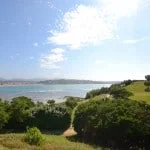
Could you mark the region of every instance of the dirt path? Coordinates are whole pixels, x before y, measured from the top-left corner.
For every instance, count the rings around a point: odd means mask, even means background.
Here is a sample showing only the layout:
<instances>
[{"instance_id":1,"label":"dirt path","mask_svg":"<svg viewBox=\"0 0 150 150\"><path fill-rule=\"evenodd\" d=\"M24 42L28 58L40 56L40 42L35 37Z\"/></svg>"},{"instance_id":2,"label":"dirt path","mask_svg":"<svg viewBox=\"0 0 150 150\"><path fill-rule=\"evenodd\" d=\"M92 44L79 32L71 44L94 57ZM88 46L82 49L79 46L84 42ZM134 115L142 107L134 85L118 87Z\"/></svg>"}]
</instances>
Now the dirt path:
<instances>
[{"instance_id":1,"label":"dirt path","mask_svg":"<svg viewBox=\"0 0 150 150\"><path fill-rule=\"evenodd\" d=\"M68 129L63 133L63 136L67 136L65 137L76 135L76 133L72 127Z\"/></svg>"}]
</instances>

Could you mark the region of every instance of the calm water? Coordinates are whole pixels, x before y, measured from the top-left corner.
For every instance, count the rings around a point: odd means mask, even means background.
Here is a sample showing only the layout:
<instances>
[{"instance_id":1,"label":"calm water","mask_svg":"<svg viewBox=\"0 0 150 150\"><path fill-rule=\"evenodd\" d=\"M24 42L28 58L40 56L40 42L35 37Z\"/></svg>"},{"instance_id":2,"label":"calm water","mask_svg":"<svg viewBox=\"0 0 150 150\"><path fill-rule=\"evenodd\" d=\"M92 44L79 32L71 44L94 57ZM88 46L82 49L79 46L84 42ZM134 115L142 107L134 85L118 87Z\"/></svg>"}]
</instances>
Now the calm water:
<instances>
[{"instance_id":1,"label":"calm water","mask_svg":"<svg viewBox=\"0 0 150 150\"><path fill-rule=\"evenodd\" d=\"M70 96L85 97L86 93L91 90L94 89L103 87L107 87L111 85L109 84L75 84L73 85L34 85L16 86L0 86L0 98L10 100L14 97L19 96L26 96L31 98L35 101L45 101L50 99L54 99L58 102L63 101L63 98L66 96Z\"/></svg>"}]
</instances>

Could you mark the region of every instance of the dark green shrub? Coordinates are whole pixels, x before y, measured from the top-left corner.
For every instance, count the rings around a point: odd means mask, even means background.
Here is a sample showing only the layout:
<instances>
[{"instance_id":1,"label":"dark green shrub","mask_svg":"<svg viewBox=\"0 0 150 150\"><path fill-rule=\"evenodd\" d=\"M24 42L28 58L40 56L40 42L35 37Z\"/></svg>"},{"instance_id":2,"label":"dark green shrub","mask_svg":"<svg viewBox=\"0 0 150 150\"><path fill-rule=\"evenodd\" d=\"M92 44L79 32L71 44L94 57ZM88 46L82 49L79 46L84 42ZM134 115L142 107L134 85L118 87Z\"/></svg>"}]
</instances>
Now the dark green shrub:
<instances>
[{"instance_id":1,"label":"dark green shrub","mask_svg":"<svg viewBox=\"0 0 150 150\"><path fill-rule=\"evenodd\" d=\"M28 128L24 138L25 142L26 142L32 145L40 145L44 139L43 138L42 134L38 128L34 127L32 128Z\"/></svg>"},{"instance_id":2,"label":"dark green shrub","mask_svg":"<svg viewBox=\"0 0 150 150\"><path fill-rule=\"evenodd\" d=\"M111 95L116 99L129 99L127 98L131 96L134 94L128 91L124 88L119 85L112 85L110 88L110 95Z\"/></svg>"},{"instance_id":3,"label":"dark green shrub","mask_svg":"<svg viewBox=\"0 0 150 150\"><path fill-rule=\"evenodd\" d=\"M77 100L72 97L68 97L66 101L65 100L65 104L69 109L73 110L72 109L76 107L78 103L77 104Z\"/></svg>"},{"instance_id":4,"label":"dark green shrub","mask_svg":"<svg viewBox=\"0 0 150 150\"><path fill-rule=\"evenodd\" d=\"M135 81L133 81L129 79L130 80L124 80L121 84L125 86L127 86L134 82Z\"/></svg>"},{"instance_id":5,"label":"dark green shrub","mask_svg":"<svg viewBox=\"0 0 150 150\"><path fill-rule=\"evenodd\" d=\"M148 92L150 92L150 75L146 75L145 77L146 81L145 80L144 84L146 87L145 91Z\"/></svg>"},{"instance_id":6,"label":"dark green shrub","mask_svg":"<svg viewBox=\"0 0 150 150\"><path fill-rule=\"evenodd\" d=\"M150 92L150 81L145 81L144 84L146 87L145 91L148 92Z\"/></svg>"},{"instance_id":7,"label":"dark green shrub","mask_svg":"<svg viewBox=\"0 0 150 150\"><path fill-rule=\"evenodd\" d=\"M31 113L30 109L34 107L35 105L33 101L29 98L22 96L21 97L17 97L13 99L12 100L10 104L10 118L8 122L5 127L7 129L21 130L25 130L28 125L28 120L30 120L32 114Z\"/></svg>"},{"instance_id":8,"label":"dark green shrub","mask_svg":"<svg viewBox=\"0 0 150 150\"><path fill-rule=\"evenodd\" d=\"M46 130L63 130L67 129L70 125L71 117L69 112L66 108L59 106L49 106L47 107L39 108L33 111L34 122L33 125L38 127L39 129Z\"/></svg>"},{"instance_id":9,"label":"dark green shrub","mask_svg":"<svg viewBox=\"0 0 150 150\"><path fill-rule=\"evenodd\" d=\"M73 123L74 127L78 134L82 139L87 141L96 143L106 147L115 148L126 150L131 148L141 148L150 149L150 143L149 145L150 137L150 105L140 102L128 100L122 100L112 101L108 100L106 101L102 101L96 100L98 101L92 101L84 103L78 106L78 107L75 112L75 115Z\"/></svg>"},{"instance_id":10,"label":"dark green shrub","mask_svg":"<svg viewBox=\"0 0 150 150\"><path fill-rule=\"evenodd\" d=\"M108 94L109 92L109 88L105 87L100 88L102 89L96 89L92 90L86 94L86 99L88 99L92 98L101 94Z\"/></svg>"},{"instance_id":11,"label":"dark green shrub","mask_svg":"<svg viewBox=\"0 0 150 150\"><path fill-rule=\"evenodd\" d=\"M48 100L47 103L49 105L54 105L55 104L55 100Z\"/></svg>"},{"instance_id":12,"label":"dark green shrub","mask_svg":"<svg viewBox=\"0 0 150 150\"><path fill-rule=\"evenodd\" d=\"M10 115L8 111L9 104L5 101L2 101L0 98L0 131L1 131L5 124L8 122Z\"/></svg>"}]
</instances>

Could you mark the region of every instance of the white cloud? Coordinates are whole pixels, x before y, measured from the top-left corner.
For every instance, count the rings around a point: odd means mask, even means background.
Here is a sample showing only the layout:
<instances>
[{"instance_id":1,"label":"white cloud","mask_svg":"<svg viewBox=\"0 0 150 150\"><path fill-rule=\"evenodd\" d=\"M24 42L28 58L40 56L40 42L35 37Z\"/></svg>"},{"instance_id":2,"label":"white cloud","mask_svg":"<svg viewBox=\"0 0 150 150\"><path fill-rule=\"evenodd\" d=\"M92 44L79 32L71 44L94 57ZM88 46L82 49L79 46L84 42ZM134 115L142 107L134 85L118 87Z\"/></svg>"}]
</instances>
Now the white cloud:
<instances>
[{"instance_id":1,"label":"white cloud","mask_svg":"<svg viewBox=\"0 0 150 150\"><path fill-rule=\"evenodd\" d=\"M109 15L111 14L113 16L117 19L118 17L118 19L122 17L128 17L134 15L135 15L139 8L142 1L143 0L102 0L103 8L103 12L104 11ZM100 1L101 1L101 0L97 0Z\"/></svg>"},{"instance_id":2,"label":"white cloud","mask_svg":"<svg viewBox=\"0 0 150 150\"><path fill-rule=\"evenodd\" d=\"M150 38L150 37L144 37L146 38L135 39L123 40L122 43L127 44L136 44L145 40L149 40Z\"/></svg>"},{"instance_id":3,"label":"white cloud","mask_svg":"<svg viewBox=\"0 0 150 150\"><path fill-rule=\"evenodd\" d=\"M36 47L37 47L40 45L36 42L32 44Z\"/></svg>"},{"instance_id":4,"label":"white cloud","mask_svg":"<svg viewBox=\"0 0 150 150\"><path fill-rule=\"evenodd\" d=\"M54 43L57 45L63 45L68 46L73 49L79 48L90 44L91 45L95 45L100 44L105 40L115 39L117 35L117 24L119 20L123 17L129 17L135 15L136 13L139 9L140 3L143 0L94 0L100 3L91 6L79 5L73 10L66 12L63 17L58 27L59 29L52 30L51 33L52 35L48 37L49 44L50 43Z\"/></svg>"},{"instance_id":5,"label":"white cloud","mask_svg":"<svg viewBox=\"0 0 150 150\"><path fill-rule=\"evenodd\" d=\"M52 49L51 52L55 54L63 54L61 53L65 52L65 50L60 48L54 48L56 49Z\"/></svg>"},{"instance_id":6,"label":"white cloud","mask_svg":"<svg viewBox=\"0 0 150 150\"><path fill-rule=\"evenodd\" d=\"M97 60L96 59L95 64L100 65L98 64L103 64L107 61L101 60Z\"/></svg>"},{"instance_id":7,"label":"white cloud","mask_svg":"<svg viewBox=\"0 0 150 150\"><path fill-rule=\"evenodd\" d=\"M57 49L52 49L50 53L41 57L40 62L41 68L50 69L60 68L59 63L64 61L67 59L65 58L63 53L65 52L64 50L60 48L55 48Z\"/></svg>"}]
</instances>

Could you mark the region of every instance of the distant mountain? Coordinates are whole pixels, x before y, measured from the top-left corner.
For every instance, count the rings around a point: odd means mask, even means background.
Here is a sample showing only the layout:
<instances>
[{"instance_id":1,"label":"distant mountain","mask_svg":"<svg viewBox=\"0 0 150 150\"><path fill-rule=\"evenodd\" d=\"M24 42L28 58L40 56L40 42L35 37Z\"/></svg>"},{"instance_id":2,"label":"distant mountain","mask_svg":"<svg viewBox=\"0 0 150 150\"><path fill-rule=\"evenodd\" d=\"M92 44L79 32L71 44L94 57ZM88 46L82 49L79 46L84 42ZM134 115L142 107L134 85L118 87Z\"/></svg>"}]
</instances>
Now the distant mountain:
<instances>
[{"instance_id":1,"label":"distant mountain","mask_svg":"<svg viewBox=\"0 0 150 150\"><path fill-rule=\"evenodd\" d=\"M48 80L37 82L40 84L111 84L118 83L118 81L99 81L85 80L70 79L57 79L53 80Z\"/></svg>"},{"instance_id":2,"label":"distant mountain","mask_svg":"<svg viewBox=\"0 0 150 150\"><path fill-rule=\"evenodd\" d=\"M0 81L5 81L5 79L0 77Z\"/></svg>"}]
</instances>

